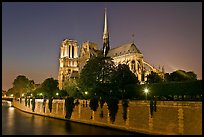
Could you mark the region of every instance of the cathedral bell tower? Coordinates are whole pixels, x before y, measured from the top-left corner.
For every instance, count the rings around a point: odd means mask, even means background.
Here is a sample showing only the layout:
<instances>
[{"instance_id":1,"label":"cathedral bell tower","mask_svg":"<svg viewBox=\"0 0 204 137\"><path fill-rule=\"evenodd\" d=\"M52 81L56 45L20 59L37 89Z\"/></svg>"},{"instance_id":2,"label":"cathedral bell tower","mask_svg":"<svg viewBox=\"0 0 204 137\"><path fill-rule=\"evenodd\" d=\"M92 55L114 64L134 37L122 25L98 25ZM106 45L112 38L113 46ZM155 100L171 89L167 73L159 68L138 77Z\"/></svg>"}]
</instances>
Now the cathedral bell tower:
<instances>
[{"instance_id":1,"label":"cathedral bell tower","mask_svg":"<svg viewBox=\"0 0 204 137\"><path fill-rule=\"evenodd\" d=\"M78 73L78 42L75 40L68 39L64 39L60 45L60 55L59 64L60 64L59 68L58 77L58 81L59 85L58 85L60 90L63 89L64 83L64 81L68 80L73 77L74 74Z\"/></svg>"},{"instance_id":2,"label":"cathedral bell tower","mask_svg":"<svg viewBox=\"0 0 204 137\"><path fill-rule=\"evenodd\" d=\"M105 10L105 18L104 25L103 40L103 56L104 54L105 58L110 48L109 43L109 36L107 22L107 18L106 7Z\"/></svg>"}]
</instances>

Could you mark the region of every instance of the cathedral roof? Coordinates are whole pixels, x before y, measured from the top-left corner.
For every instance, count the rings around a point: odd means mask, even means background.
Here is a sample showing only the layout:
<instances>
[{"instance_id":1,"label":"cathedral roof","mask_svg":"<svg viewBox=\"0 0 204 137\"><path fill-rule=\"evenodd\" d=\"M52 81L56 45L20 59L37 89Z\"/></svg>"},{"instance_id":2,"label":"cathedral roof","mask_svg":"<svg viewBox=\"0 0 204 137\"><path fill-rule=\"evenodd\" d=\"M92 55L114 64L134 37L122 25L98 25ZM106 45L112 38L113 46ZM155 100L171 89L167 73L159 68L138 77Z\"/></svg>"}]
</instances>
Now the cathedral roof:
<instances>
[{"instance_id":1,"label":"cathedral roof","mask_svg":"<svg viewBox=\"0 0 204 137\"><path fill-rule=\"evenodd\" d=\"M134 43L126 43L128 44L124 44L118 47L110 49L107 55L107 56L112 57L124 55L130 53L137 53L142 54L139 50Z\"/></svg>"}]
</instances>

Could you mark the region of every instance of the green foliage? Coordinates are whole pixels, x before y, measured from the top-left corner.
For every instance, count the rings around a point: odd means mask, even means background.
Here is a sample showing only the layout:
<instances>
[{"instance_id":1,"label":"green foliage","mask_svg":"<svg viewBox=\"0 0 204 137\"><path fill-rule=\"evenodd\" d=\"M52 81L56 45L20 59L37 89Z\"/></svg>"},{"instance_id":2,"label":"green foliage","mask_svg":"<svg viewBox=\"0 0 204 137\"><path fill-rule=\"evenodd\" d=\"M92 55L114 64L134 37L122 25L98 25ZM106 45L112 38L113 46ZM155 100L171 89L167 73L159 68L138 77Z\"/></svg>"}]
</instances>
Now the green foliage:
<instances>
[{"instance_id":1,"label":"green foliage","mask_svg":"<svg viewBox=\"0 0 204 137\"><path fill-rule=\"evenodd\" d=\"M169 74L167 72L165 75L165 79L167 82L174 81L192 81L197 80L197 75L193 72L191 71L187 72L183 70L177 70Z\"/></svg>"},{"instance_id":2,"label":"green foliage","mask_svg":"<svg viewBox=\"0 0 204 137\"><path fill-rule=\"evenodd\" d=\"M116 114L117 114L118 108L119 99L115 98L109 98L107 101L108 108L109 112L110 119L112 123L114 123Z\"/></svg>"},{"instance_id":3,"label":"green foliage","mask_svg":"<svg viewBox=\"0 0 204 137\"><path fill-rule=\"evenodd\" d=\"M139 82L138 78L135 75L129 68L129 66L125 64L119 64L116 69L116 71L114 71L111 79L111 83L114 88L115 93L113 94L117 94L117 97L122 98L129 98L129 94L131 94L130 90L126 90L127 86L131 84L138 84Z\"/></svg>"},{"instance_id":4,"label":"green foliage","mask_svg":"<svg viewBox=\"0 0 204 137\"><path fill-rule=\"evenodd\" d=\"M75 98L75 97L78 98L80 97L80 95L78 87L78 79L68 79L70 80L66 80L64 83L63 89L67 92L67 96L68 95Z\"/></svg>"},{"instance_id":5,"label":"green foliage","mask_svg":"<svg viewBox=\"0 0 204 137\"><path fill-rule=\"evenodd\" d=\"M15 89L13 87L9 89L8 90L6 93L7 96L11 96L10 95L15 93Z\"/></svg>"},{"instance_id":6,"label":"green foliage","mask_svg":"<svg viewBox=\"0 0 204 137\"><path fill-rule=\"evenodd\" d=\"M89 107L92 109L90 110L96 111L99 105L98 103L98 99L96 98L92 98L91 100L90 98L90 102Z\"/></svg>"},{"instance_id":7,"label":"green foliage","mask_svg":"<svg viewBox=\"0 0 204 137\"><path fill-rule=\"evenodd\" d=\"M27 77L23 75L18 75L20 76L17 76L13 83L13 85L14 91L13 89L14 93L14 96L19 97L23 94L21 93L26 93L28 90L30 82L28 78Z\"/></svg>"},{"instance_id":8,"label":"green foliage","mask_svg":"<svg viewBox=\"0 0 204 137\"><path fill-rule=\"evenodd\" d=\"M138 89L140 86L139 84L129 84L125 86L125 93L126 93L123 98L124 99L131 99L135 97L140 97L141 95L141 94Z\"/></svg>"},{"instance_id":9,"label":"green foliage","mask_svg":"<svg viewBox=\"0 0 204 137\"><path fill-rule=\"evenodd\" d=\"M148 96L166 96L166 97L170 95L187 95L192 96L201 95L202 93L202 80L195 80L193 81L174 82L170 82L156 83L151 84L135 85L131 85L131 88L136 91L134 92L138 94L134 96L134 98L143 99L145 98L144 89L146 88L150 89L149 90Z\"/></svg>"},{"instance_id":10,"label":"green foliage","mask_svg":"<svg viewBox=\"0 0 204 137\"><path fill-rule=\"evenodd\" d=\"M116 69L116 71L114 71L112 76L111 81L113 85L117 85L120 89L124 89L125 85L130 84L132 84L139 83L138 79L132 71L130 70L128 65L124 64L119 64Z\"/></svg>"},{"instance_id":11,"label":"green foliage","mask_svg":"<svg viewBox=\"0 0 204 137\"><path fill-rule=\"evenodd\" d=\"M159 83L163 82L163 79L155 72L151 71L151 75L150 73L147 77L147 81L145 82L150 83Z\"/></svg>"},{"instance_id":12,"label":"green foliage","mask_svg":"<svg viewBox=\"0 0 204 137\"><path fill-rule=\"evenodd\" d=\"M111 58L107 57L100 56L94 57L96 56L92 56L82 70L80 74L79 85L80 89L83 91L88 91L90 97L93 96L103 96L103 94L105 94L110 91L109 86L106 85L109 85L111 80L112 74L115 69L114 64ZM107 88L104 88L105 87Z\"/></svg>"},{"instance_id":13,"label":"green foliage","mask_svg":"<svg viewBox=\"0 0 204 137\"><path fill-rule=\"evenodd\" d=\"M44 82L33 91L33 95L38 98L43 98L43 97L47 98L51 98L55 96L56 96L57 91L59 93L60 93L58 87L58 81L53 79L54 78L49 78L45 80L44 81Z\"/></svg>"}]
</instances>

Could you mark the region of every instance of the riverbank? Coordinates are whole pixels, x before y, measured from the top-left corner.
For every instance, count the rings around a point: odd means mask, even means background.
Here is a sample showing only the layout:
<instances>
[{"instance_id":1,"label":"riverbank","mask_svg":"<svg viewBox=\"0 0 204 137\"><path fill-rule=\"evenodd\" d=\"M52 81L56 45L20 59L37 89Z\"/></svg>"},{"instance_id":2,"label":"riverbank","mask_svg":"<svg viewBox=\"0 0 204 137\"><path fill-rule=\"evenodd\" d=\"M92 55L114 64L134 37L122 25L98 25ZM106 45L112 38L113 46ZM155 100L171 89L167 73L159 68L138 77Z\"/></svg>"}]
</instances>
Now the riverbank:
<instances>
[{"instance_id":1,"label":"riverbank","mask_svg":"<svg viewBox=\"0 0 204 137\"><path fill-rule=\"evenodd\" d=\"M105 103L103 109L98 108L96 112L92 111L89 107L89 101L87 101L87 106L83 104L85 100L80 100L79 105L75 107L70 120L76 122L93 125L106 127L107 128L114 128L130 132L147 134L166 135L178 135L193 134L198 135L202 134L202 102L185 102L167 101L169 102L162 101L157 103L157 112L154 113L153 118L151 118L149 110L149 102L141 101L130 101L127 113L127 120L125 121L123 120L122 115L123 112L121 103L119 105L119 109L116 115L116 119L113 125L110 121L109 113L108 112L107 106ZM25 112L59 119L66 120L65 115L64 100L53 100L53 107L52 112L49 112L48 105L48 101L46 102L45 113L43 110L42 99L36 99L35 110L33 113L31 107L26 106L23 99L21 103L17 100L13 100L13 106ZM101 119L100 114L102 110L104 115Z\"/></svg>"}]
</instances>

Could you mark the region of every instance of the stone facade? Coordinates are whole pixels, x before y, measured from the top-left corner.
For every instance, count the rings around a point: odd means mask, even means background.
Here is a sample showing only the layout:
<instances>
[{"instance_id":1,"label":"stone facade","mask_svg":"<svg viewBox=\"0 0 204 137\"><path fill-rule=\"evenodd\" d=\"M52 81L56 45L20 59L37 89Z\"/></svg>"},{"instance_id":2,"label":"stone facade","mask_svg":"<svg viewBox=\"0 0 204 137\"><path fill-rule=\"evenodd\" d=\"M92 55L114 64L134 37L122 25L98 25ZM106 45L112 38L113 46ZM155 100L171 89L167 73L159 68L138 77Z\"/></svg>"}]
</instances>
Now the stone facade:
<instances>
[{"instance_id":1,"label":"stone facade","mask_svg":"<svg viewBox=\"0 0 204 137\"><path fill-rule=\"evenodd\" d=\"M59 88L62 89L64 80L71 78L75 78L78 73L78 44L76 40L75 40L66 39L62 41L60 48L60 52L59 67L58 80L59 84Z\"/></svg>"}]
</instances>

